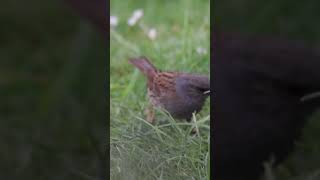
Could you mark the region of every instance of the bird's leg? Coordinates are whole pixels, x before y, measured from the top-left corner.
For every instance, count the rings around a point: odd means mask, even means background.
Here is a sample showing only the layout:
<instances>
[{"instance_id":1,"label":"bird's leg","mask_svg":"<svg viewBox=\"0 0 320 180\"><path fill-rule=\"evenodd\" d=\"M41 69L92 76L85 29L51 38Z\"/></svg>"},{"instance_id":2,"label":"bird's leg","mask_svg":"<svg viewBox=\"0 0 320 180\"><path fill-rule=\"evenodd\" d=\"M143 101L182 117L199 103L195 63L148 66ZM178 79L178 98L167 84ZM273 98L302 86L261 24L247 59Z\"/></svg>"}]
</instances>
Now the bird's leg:
<instances>
[{"instance_id":1,"label":"bird's leg","mask_svg":"<svg viewBox=\"0 0 320 180\"><path fill-rule=\"evenodd\" d=\"M152 124L154 124L155 120L154 122L154 109L152 105L149 105L146 110L147 112L147 121Z\"/></svg>"},{"instance_id":2,"label":"bird's leg","mask_svg":"<svg viewBox=\"0 0 320 180\"><path fill-rule=\"evenodd\" d=\"M153 103L152 105L150 98L149 101L149 102L145 112L146 112L147 118L146 120L150 123L153 124L155 123L155 117L154 119L155 114L154 109Z\"/></svg>"}]
</instances>

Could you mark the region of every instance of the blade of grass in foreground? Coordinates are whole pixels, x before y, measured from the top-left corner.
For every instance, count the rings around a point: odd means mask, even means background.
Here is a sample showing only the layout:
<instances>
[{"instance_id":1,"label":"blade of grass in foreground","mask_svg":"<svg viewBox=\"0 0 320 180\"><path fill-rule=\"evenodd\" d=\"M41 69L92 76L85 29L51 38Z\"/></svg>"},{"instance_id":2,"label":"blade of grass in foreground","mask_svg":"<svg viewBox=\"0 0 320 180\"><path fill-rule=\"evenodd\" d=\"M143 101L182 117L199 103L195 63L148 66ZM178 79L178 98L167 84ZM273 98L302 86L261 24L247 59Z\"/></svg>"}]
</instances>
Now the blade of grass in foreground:
<instances>
[{"instance_id":1,"label":"blade of grass in foreground","mask_svg":"<svg viewBox=\"0 0 320 180\"><path fill-rule=\"evenodd\" d=\"M123 92L121 98L122 96L122 99L126 98L128 95L130 91L131 93L134 86L134 84L136 84L137 79L139 72L138 70L135 70L130 80L130 82L128 86L127 86Z\"/></svg>"}]
</instances>

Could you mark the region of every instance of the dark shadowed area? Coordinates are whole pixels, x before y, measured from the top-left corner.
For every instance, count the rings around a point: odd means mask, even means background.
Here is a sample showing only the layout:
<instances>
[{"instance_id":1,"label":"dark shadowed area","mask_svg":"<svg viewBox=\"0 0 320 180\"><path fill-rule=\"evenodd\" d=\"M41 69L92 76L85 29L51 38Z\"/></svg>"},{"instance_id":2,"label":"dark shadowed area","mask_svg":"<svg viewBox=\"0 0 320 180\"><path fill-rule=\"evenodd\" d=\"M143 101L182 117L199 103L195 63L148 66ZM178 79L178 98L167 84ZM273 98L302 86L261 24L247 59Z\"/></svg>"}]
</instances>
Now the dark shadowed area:
<instances>
[{"instance_id":1,"label":"dark shadowed area","mask_svg":"<svg viewBox=\"0 0 320 180\"><path fill-rule=\"evenodd\" d=\"M22 179L43 180L58 179L62 180L79 179L107 179L106 153L106 112L107 108L106 99L106 83L107 66L105 39L93 25L77 15L76 8L72 8L62 1L31 1L25 2L5 0L0 7L0 21L1 25L0 36L0 97L1 101L0 106L0 179Z\"/></svg>"},{"instance_id":2,"label":"dark shadowed area","mask_svg":"<svg viewBox=\"0 0 320 180\"><path fill-rule=\"evenodd\" d=\"M302 102L301 98L305 95L314 92L320 91L320 53L319 49L320 35L320 27L314 18L319 16L319 12L315 8L320 4L314 0L301 3L282 0L283 1L258 1L254 2L244 1L216 1L214 8L214 18L216 33L212 36L214 40L213 47L213 89L215 93L213 111L214 133L213 147L214 155L213 161L214 177L218 180L225 180L238 179L255 180L265 172L263 179L267 180L276 179L284 180L301 179L309 179L314 180L319 179L320 163L319 159L320 151L320 116L316 114L320 104L320 96L316 97L312 100ZM279 165L272 168L274 164Z\"/></svg>"}]
</instances>

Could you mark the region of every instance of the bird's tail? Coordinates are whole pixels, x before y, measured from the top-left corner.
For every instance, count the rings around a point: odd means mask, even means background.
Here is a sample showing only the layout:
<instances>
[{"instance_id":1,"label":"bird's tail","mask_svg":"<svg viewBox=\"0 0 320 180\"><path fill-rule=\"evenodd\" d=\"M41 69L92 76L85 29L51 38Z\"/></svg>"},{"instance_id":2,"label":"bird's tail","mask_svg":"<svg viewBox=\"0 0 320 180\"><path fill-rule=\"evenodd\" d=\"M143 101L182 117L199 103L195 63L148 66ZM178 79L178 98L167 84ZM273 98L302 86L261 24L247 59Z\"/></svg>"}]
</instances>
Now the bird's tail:
<instances>
[{"instance_id":1,"label":"bird's tail","mask_svg":"<svg viewBox=\"0 0 320 180\"><path fill-rule=\"evenodd\" d=\"M132 64L136 67L145 75L149 78L154 76L157 72L158 71L152 63L151 65L151 63L147 58L142 56L142 57L135 58L131 58L130 57L129 62Z\"/></svg>"}]
</instances>

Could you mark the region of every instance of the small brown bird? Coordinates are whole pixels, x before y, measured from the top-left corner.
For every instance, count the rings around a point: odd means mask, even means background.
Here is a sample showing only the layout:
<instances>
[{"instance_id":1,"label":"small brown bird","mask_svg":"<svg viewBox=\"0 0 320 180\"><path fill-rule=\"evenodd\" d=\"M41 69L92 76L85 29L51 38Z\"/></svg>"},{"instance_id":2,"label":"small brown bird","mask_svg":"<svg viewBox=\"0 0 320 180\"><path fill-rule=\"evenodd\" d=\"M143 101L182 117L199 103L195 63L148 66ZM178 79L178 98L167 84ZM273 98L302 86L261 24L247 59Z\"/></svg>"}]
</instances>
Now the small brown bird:
<instances>
[{"instance_id":1,"label":"small brown bird","mask_svg":"<svg viewBox=\"0 0 320 180\"><path fill-rule=\"evenodd\" d=\"M159 70L152 65L149 60L145 57L140 57L136 58L131 58L129 62L138 68L147 78L147 88L150 104L148 110L147 121L154 124L154 116L153 107L159 107L164 109L170 113L174 118L181 119L191 120L192 113L200 111L206 99L210 94L210 81L207 76L199 75L177 72L167 72Z\"/></svg>"}]
</instances>

